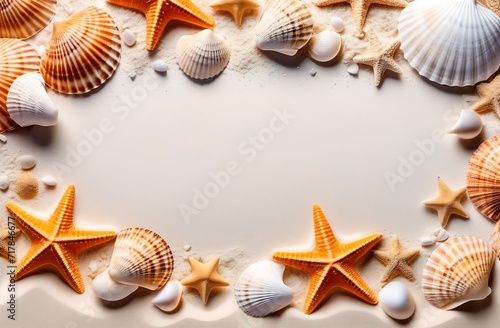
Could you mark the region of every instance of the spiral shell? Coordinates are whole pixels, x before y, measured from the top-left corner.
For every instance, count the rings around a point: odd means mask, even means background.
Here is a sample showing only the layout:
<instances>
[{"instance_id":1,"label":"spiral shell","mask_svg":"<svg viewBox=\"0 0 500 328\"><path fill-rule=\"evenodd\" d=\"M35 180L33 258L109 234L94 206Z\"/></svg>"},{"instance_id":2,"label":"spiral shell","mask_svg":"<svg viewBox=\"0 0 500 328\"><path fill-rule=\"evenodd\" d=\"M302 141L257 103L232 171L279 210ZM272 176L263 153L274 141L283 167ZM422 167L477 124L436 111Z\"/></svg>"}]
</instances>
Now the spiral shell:
<instances>
[{"instance_id":1,"label":"spiral shell","mask_svg":"<svg viewBox=\"0 0 500 328\"><path fill-rule=\"evenodd\" d=\"M54 15L57 0L0 0L0 38L16 38L25 39L32 36L47 26Z\"/></svg>"}]
</instances>

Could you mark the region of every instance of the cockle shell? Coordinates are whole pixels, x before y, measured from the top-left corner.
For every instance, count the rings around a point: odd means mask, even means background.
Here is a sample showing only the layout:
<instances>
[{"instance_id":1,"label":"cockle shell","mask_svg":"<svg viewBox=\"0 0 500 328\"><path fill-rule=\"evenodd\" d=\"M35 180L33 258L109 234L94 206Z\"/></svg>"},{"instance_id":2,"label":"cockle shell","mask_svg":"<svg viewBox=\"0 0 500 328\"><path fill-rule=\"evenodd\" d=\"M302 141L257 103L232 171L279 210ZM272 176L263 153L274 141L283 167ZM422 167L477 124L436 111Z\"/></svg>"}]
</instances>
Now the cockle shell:
<instances>
[{"instance_id":1,"label":"cockle shell","mask_svg":"<svg viewBox=\"0 0 500 328\"><path fill-rule=\"evenodd\" d=\"M483 142L473 154L469 162L466 177L466 182L468 194L471 201L478 210L489 219L495 221L499 221L500 217L500 134Z\"/></svg>"},{"instance_id":2,"label":"cockle shell","mask_svg":"<svg viewBox=\"0 0 500 328\"><path fill-rule=\"evenodd\" d=\"M181 283L177 280L170 280L162 289L151 301L152 305L153 304L163 311L170 312L176 309L180 303L182 296L182 292L183 288Z\"/></svg>"},{"instance_id":3,"label":"cockle shell","mask_svg":"<svg viewBox=\"0 0 500 328\"><path fill-rule=\"evenodd\" d=\"M6 104L10 117L18 124L22 127L34 125L45 126L51 126L56 124L58 115L58 110L49 97L45 89L45 85L42 76L37 72L31 72L23 75L17 78L12 84L7 95Z\"/></svg>"},{"instance_id":4,"label":"cockle shell","mask_svg":"<svg viewBox=\"0 0 500 328\"><path fill-rule=\"evenodd\" d=\"M279 52L287 55L292 56L309 41L313 32L313 21L311 13L305 4L300 0L290 0L286 1L276 0L269 0L261 18L255 29L257 47L263 50L267 50Z\"/></svg>"},{"instance_id":5,"label":"cockle shell","mask_svg":"<svg viewBox=\"0 0 500 328\"><path fill-rule=\"evenodd\" d=\"M128 285L118 283L112 279L109 275L108 270L106 270L95 277L92 282L91 286L95 294L101 299L108 301L116 301L124 299L138 289L138 286Z\"/></svg>"},{"instance_id":6,"label":"cockle shell","mask_svg":"<svg viewBox=\"0 0 500 328\"><path fill-rule=\"evenodd\" d=\"M195 79L207 79L215 77L221 73L228 64L230 57L230 49L224 39L208 28L198 33L191 35L182 36L178 41L176 47L176 57L178 65L184 72L188 76Z\"/></svg>"},{"instance_id":7,"label":"cockle shell","mask_svg":"<svg viewBox=\"0 0 500 328\"><path fill-rule=\"evenodd\" d=\"M334 31L325 30L321 32L312 36L308 44L308 52L310 57L314 60L321 62L327 62L331 60L336 57L340 50L342 41L340 35Z\"/></svg>"},{"instance_id":8,"label":"cockle shell","mask_svg":"<svg viewBox=\"0 0 500 328\"><path fill-rule=\"evenodd\" d=\"M38 72L40 64L40 59L34 47L24 41L17 39L0 38L0 66L1 70L0 77L0 133L11 130L17 126L8 113L6 103L7 95L12 83L21 75L32 72Z\"/></svg>"},{"instance_id":9,"label":"cockle shell","mask_svg":"<svg viewBox=\"0 0 500 328\"><path fill-rule=\"evenodd\" d=\"M291 289L285 285L282 278L284 269L284 265L271 261L261 261L251 265L243 271L235 287L235 297L239 307L248 315L256 317L265 317L287 306L291 303L293 298Z\"/></svg>"},{"instance_id":10,"label":"cockle shell","mask_svg":"<svg viewBox=\"0 0 500 328\"><path fill-rule=\"evenodd\" d=\"M111 77L119 64L121 48L121 41L119 32L112 18L104 10L90 6L85 9L71 16L65 20L54 23L52 36L41 62L41 73L47 85L51 88L62 93L71 94L79 94L87 92L100 86Z\"/></svg>"},{"instance_id":11,"label":"cockle shell","mask_svg":"<svg viewBox=\"0 0 500 328\"><path fill-rule=\"evenodd\" d=\"M476 0L418 0L409 3L401 13L398 27L401 43L400 47L411 66L428 79L437 83L452 86L462 86L473 85L488 78L500 68L500 17L490 10L476 3Z\"/></svg>"},{"instance_id":12,"label":"cockle shell","mask_svg":"<svg viewBox=\"0 0 500 328\"><path fill-rule=\"evenodd\" d=\"M468 301L485 299L492 291L488 285L489 276L496 259L495 253L491 246L484 241L478 238L469 236L462 236L449 239L434 250L427 262L423 272L422 287L425 298L434 306L447 310L452 309Z\"/></svg>"},{"instance_id":13,"label":"cockle shell","mask_svg":"<svg viewBox=\"0 0 500 328\"><path fill-rule=\"evenodd\" d=\"M480 117L477 113L469 109L465 109L461 111L461 115L454 127L447 132L449 133L456 134L459 138L464 139L473 139L481 133L483 128L483 124Z\"/></svg>"},{"instance_id":14,"label":"cockle shell","mask_svg":"<svg viewBox=\"0 0 500 328\"><path fill-rule=\"evenodd\" d=\"M163 238L156 233L148 229L135 227L122 230L117 236L113 252L108 269L110 277L119 283L131 285L136 285L153 290L163 287L171 276L174 264L173 254L169 246Z\"/></svg>"},{"instance_id":15,"label":"cockle shell","mask_svg":"<svg viewBox=\"0 0 500 328\"><path fill-rule=\"evenodd\" d=\"M47 26L54 15L57 0L0 0L0 38L16 38L25 39L32 36Z\"/></svg>"}]
</instances>

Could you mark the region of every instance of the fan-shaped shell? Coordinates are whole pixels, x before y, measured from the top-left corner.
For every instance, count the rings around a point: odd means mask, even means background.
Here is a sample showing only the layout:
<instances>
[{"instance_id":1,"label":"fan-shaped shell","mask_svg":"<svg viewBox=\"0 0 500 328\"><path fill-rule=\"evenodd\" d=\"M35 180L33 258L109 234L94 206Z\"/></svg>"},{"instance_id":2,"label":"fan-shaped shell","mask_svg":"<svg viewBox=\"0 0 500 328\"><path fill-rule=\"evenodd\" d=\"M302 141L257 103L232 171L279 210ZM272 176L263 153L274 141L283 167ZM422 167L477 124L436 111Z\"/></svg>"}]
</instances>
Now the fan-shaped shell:
<instances>
[{"instance_id":1,"label":"fan-shaped shell","mask_svg":"<svg viewBox=\"0 0 500 328\"><path fill-rule=\"evenodd\" d=\"M473 85L488 78L500 68L500 17L488 9L476 3L476 0L418 0L410 3L401 13L398 27L401 43L400 47L411 66L428 79L437 83L452 86L462 86Z\"/></svg>"},{"instance_id":2,"label":"fan-shaped shell","mask_svg":"<svg viewBox=\"0 0 500 328\"><path fill-rule=\"evenodd\" d=\"M91 6L71 16L66 20L54 23L53 34L41 61L41 73L47 85L51 88L62 93L73 94L85 93L100 86L111 77L119 64L121 48L121 41L119 32L112 18L101 9Z\"/></svg>"},{"instance_id":3,"label":"fan-shaped shell","mask_svg":"<svg viewBox=\"0 0 500 328\"><path fill-rule=\"evenodd\" d=\"M113 252L108 270L110 277L120 284L136 285L153 290L163 287L167 282L171 275L173 269L174 263L173 255L169 246L163 238L156 233L148 229L135 227L122 230L117 236Z\"/></svg>"},{"instance_id":4,"label":"fan-shaped shell","mask_svg":"<svg viewBox=\"0 0 500 328\"><path fill-rule=\"evenodd\" d=\"M54 15L57 0L0 0L0 38L16 38L25 39L32 36L47 26Z\"/></svg>"},{"instance_id":5,"label":"fan-shaped shell","mask_svg":"<svg viewBox=\"0 0 500 328\"><path fill-rule=\"evenodd\" d=\"M291 303L293 298L291 289L285 285L282 279L284 266L278 263L271 261L261 261L251 265L243 271L235 287L235 297L239 307L248 315L256 317L264 317L285 307Z\"/></svg>"},{"instance_id":6,"label":"fan-shaped shell","mask_svg":"<svg viewBox=\"0 0 500 328\"><path fill-rule=\"evenodd\" d=\"M306 5L302 1L298 0L281 1L279 0L269 0L261 18L255 29L257 47L263 50L269 50L279 52L287 55L292 56L309 41L313 32L313 21L312 16Z\"/></svg>"},{"instance_id":7,"label":"fan-shaped shell","mask_svg":"<svg viewBox=\"0 0 500 328\"><path fill-rule=\"evenodd\" d=\"M467 171L466 180L467 189L470 200L479 211L488 218L494 221L499 221L500 217L500 134L483 142L473 154L469 162Z\"/></svg>"},{"instance_id":8,"label":"fan-shaped shell","mask_svg":"<svg viewBox=\"0 0 500 328\"><path fill-rule=\"evenodd\" d=\"M449 239L434 250L427 262L423 272L422 287L425 298L434 306L448 310L456 307L466 302L473 300L482 300L492 292L488 285L489 276L496 259L494 250L484 241L475 237L465 236Z\"/></svg>"},{"instance_id":9,"label":"fan-shaped shell","mask_svg":"<svg viewBox=\"0 0 500 328\"><path fill-rule=\"evenodd\" d=\"M229 62L230 56L230 51L229 47L222 37L219 36L210 29L206 29L198 33L191 35L182 36L178 41L176 47L176 56L178 65L184 72L188 76L195 79L207 79L215 77L222 72Z\"/></svg>"},{"instance_id":10,"label":"fan-shaped shell","mask_svg":"<svg viewBox=\"0 0 500 328\"><path fill-rule=\"evenodd\" d=\"M12 83L20 76L26 73L32 72L36 72L39 70L40 60L35 48L24 41L17 39L0 38L0 66L1 70L0 77L0 133L10 130L16 127L18 125L9 117L6 105L7 94Z\"/></svg>"}]
</instances>

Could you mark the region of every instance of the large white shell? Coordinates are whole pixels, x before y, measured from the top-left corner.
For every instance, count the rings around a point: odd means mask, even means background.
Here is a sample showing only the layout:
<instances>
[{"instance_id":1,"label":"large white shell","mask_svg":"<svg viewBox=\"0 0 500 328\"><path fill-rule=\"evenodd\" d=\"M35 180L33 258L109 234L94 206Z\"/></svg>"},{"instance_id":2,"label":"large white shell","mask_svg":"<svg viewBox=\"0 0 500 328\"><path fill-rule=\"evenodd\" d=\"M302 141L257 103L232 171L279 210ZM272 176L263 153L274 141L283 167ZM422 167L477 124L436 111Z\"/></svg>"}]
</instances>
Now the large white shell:
<instances>
[{"instance_id":1,"label":"large white shell","mask_svg":"<svg viewBox=\"0 0 500 328\"><path fill-rule=\"evenodd\" d=\"M49 97L45 88L45 84L41 75L37 72L31 72L23 75L17 78L12 84L9 90L6 101L6 107L11 118L22 127L34 125L47 126L51 126L56 124L58 116L58 110Z\"/></svg>"},{"instance_id":2,"label":"large white shell","mask_svg":"<svg viewBox=\"0 0 500 328\"><path fill-rule=\"evenodd\" d=\"M500 68L500 17L488 9L476 3L476 0L417 0L410 3L401 13L398 27L401 43L400 47L411 66L428 79L437 83L452 86L462 86L473 85L488 78Z\"/></svg>"},{"instance_id":3,"label":"large white shell","mask_svg":"<svg viewBox=\"0 0 500 328\"><path fill-rule=\"evenodd\" d=\"M313 32L313 21L312 16L306 5L299 0L290 0L286 1L276 0L269 0L262 16L258 24L255 29L257 47L263 50L267 50L279 52L287 55L292 56L309 41Z\"/></svg>"},{"instance_id":4,"label":"large white shell","mask_svg":"<svg viewBox=\"0 0 500 328\"><path fill-rule=\"evenodd\" d=\"M282 279L284 268L281 264L271 261L261 261L251 265L243 271L235 287L235 297L239 306L246 314L256 317L265 317L285 307L291 303L293 298L291 289L285 285Z\"/></svg>"},{"instance_id":5,"label":"large white shell","mask_svg":"<svg viewBox=\"0 0 500 328\"><path fill-rule=\"evenodd\" d=\"M468 109L463 109L460 117L453 128L447 132L452 133L457 135L460 139L472 139L479 135L483 128L483 124L480 117L477 113L473 111Z\"/></svg>"},{"instance_id":6,"label":"large white shell","mask_svg":"<svg viewBox=\"0 0 500 328\"><path fill-rule=\"evenodd\" d=\"M321 62L327 62L331 60L336 57L339 52L341 48L341 37L337 32L333 31L325 30L313 36L310 40L308 44L308 52L310 57L314 60Z\"/></svg>"},{"instance_id":7,"label":"large white shell","mask_svg":"<svg viewBox=\"0 0 500 328\"><path fill-rule=\"evenodd\" d=\"M230 50L228 45L223 39L210 29L206 29L198 33L181 37L178 41L176 47L176 57L178 65L184 72L188 76L195 79L207 79L215 77L222 72L229 62L230 54Z\"/></svg>"},{"instance_id":8,"label":"large white shell","mask_svg":"<svg viewBox=\"0 0 500 328\"><path fill-rule=\"evenodd\" d=\"M95 294L101 299L108 301L116 301L124 299L138 289L138 286L120 284L113 280L109 275L108 271L106 270L94 278L91 284L91 286Z\"/></svg>"}]
</instances>

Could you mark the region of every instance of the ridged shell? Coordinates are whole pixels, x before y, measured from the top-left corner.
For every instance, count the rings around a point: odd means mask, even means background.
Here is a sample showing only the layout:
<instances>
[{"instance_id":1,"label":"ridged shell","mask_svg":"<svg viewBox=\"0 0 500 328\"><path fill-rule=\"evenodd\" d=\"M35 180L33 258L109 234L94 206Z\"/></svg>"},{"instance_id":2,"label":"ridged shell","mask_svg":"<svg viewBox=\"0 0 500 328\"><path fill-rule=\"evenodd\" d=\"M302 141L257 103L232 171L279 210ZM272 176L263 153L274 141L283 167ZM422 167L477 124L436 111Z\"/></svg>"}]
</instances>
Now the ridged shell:
<instances>
[{"instance_id":1,"label":"ridged shell","mask_svg":"<svg viewBox=\"0 0 500 328\"><path fill-rule=\"evenodd\" d=\"M291 56L295 55L299 49L303 47L308 42L312 35L313 31L313 21L312 16L306 5L301 0L289 0L285 1L279 0L269 0L261 18L255 29L257 47L263 50L269 50L279 52Z\"/></svg>"},{"instance_id":2,"label":"ridged shell","mask_svg":"<svg viewBox=\"0 0 500 328\"><path fill-rule=\"evenodd\" d=\"M476 0L418 0L409 3L401 13L398 27L401 43L400 47L411 66L428 79L437 83L452 86L462 86L473 85L488 78L500 68L500 17L488 9L476 3Z\"/></svg>"},{"instance_id":3,"label":"ridged shell","mask_svg":"<svg viewBox=\"0 0 500 328\"><path fill-rule=\"evenodd\" d=\"M121 41L119 32L112 18L101 9L90 6L85 9L71 16L66 20L54 23L53 33L41 62L41 73L47 85L51 88L62 93L71 94L78 94L87 92L100 86L111 77L119 64L121 47Z\"/></svg>"},{"instance_id":4,"label":"ridged shell","mask_svg":"<svg viewBox=\"0 0 500 328\"><path fill-rule=\"evenodd\" d=\"M38 72L40 64L40 59L34 47L33 47L24 41L17 39L0 38L0 66L1 70L0 79L0 133L11 130L18 125L9 117L6 105L6 100L9 89L12 83L21 75L32 72Z\"/></svg>"},{"instance_id":5,"label":"ridged shell","mask_svg":"<svg viewBox=\"0 0 500 328\"><path fill-rule=\"evenodd\" d=\"M147 229L134 227L122 230L118 235L116 241L108 270L110 277L119 283L131 285L136 285L153 290L163 287L171 276L174 265L174 260L173 255L169 246L163 238L156 233Z\"/></svg>"},{"instance_id":6,"label":"ridged shell","mask_svg":"<svg viewBox=\"0 0 500 328\"><path fill-rule=\"evenodd\" d=\"M32 36L47 26L54 15L57 0L0 0L0 38L16 38L25 39Z\"/></svg>"},{"instance_id":7,"label":"ridged shell","mask_svg":"<svg viewBox=\"0 0 500 328\"><path fill-rule=\"evenodd\" d=\"M499 221L500 217L500 134L483 142L473 154L469 162L467 171L466 180L467 189L470 200L479 211L488 218L493 221Z\"/></svg>"},{"instance_id":8,"label":"ridged shell","mask_svg":"<svg viewBox=\"0 0 500 328\"><path fill-rule=\"evenodd\" d=\"M456 307L466 302L473 300L482 300L492 292L488 285L489 276L496 259L495 253L491 246L482 240L475 237L465 236L449 239L434 250L427 262L423 272L422 288L425 298L432 304L437 307L448 310Z\"/></svg>"},{"instance_id":9,"label":"ridged shell","mask_svg":"<svg viewBox=\"0 0 500 328\"><path fill-rule=\"evenodd\" d=\"M495 225L495 226L492 232L492 239L493 247L496 253L497 253L497 256L500 260L500 221L498 221Z\"/></svg>"},{"instance_id":10,"label":"ridged shell","mask_svg":"<svg viewBox=\"0 0 500 328\"><path fill-rule=\"evenodd\" d=\"M223 39L210 29L206 29L198 33L191 35L182 36L178 41L176 47L176 59L179 66L184 72L188 76L195 79L207 79L215 77L222 72L229 62L230 56L230 50L228 45Z\"/></svg>"},{"instance_id":11,"label":"ridged shell","mask_svg":"<svg viewBox=\"0 0 500 328\"><path fill-rule=\"evenodd\" d=\"M38 72L31 72L23 75L19 77L12 83L7 96L6 104L10 117L18 124L22 127L34 125L47 126L55 125L57 121L58 111L46 92L43 79Z\"/></svg>"},{"instance_id":12,"label":"ridged shell","mask_svg":"<svg viewBox=\"0 0 500 328\"><path fill-rule=\"evenodd\" d=\"M285 285L282 278L284 269L284 265L271 261L261 261L251 265L243 271L235 287L235 297L239 307L248 315L256 317L265 317L289 305L292 301L293 297L291 289Z\"/></svg>"}]
</instances>

